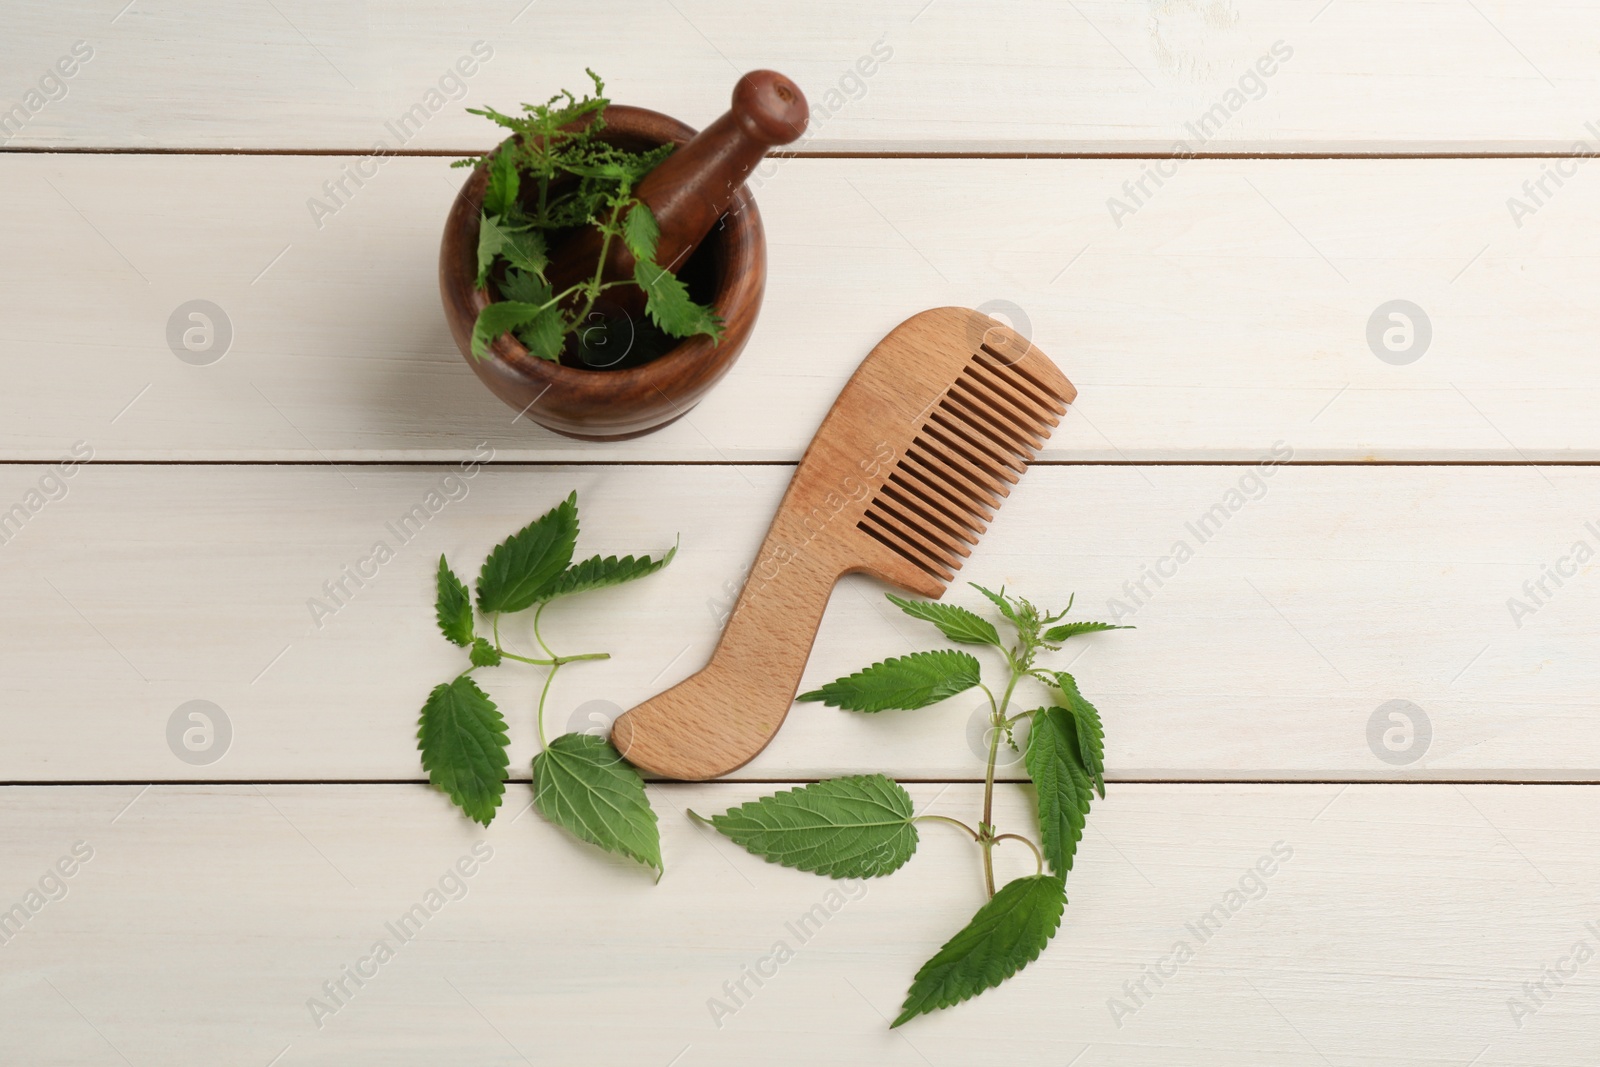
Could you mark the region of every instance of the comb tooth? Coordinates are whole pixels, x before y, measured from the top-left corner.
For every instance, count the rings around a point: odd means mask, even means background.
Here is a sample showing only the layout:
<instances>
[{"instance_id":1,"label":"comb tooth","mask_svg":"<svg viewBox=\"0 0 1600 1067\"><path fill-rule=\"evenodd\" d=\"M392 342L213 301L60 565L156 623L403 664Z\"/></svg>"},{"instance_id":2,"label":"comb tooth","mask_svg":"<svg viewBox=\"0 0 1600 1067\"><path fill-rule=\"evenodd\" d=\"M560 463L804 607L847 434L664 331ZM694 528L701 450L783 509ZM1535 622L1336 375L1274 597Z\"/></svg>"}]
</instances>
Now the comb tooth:
<instances>
[{"instance_id":1,"label":"comb tooth","mask_svg":"<svg viewBox=\"0 0 1600 1067\"><path fill-rule=\"evenodd\" d=\"M941 453L926 447L925 442L914 442L907 455L918 460L924 467L940 473L950 473L946 480L953 485L965 488L966 492L992 507L998 507L1003 497L1008 495L1009 487L1001 488L992 487L970 473L967 468Z\"/></svg>"},{"instance_id":2,"label":"comb tooth","mask_svg":"<svg viewBox=\"0 0 1600 1067\"><path fill-rule=\"evenodd\" d=\"M1020 474L1025 472L1026 464L1009 449L1000 446L982 434L973 432L971 428L964 426L964 421L953 413L942 401L940 407L930 417L947 431L959 437L981 455L1005 465Z\"/></svg>"},{"instance_id":3,"label":"comb tooth","mask_svg":"<svg viewBox=\"0 0 1600 1067\"><path fill-rule=\"evenodd\" d=\"M1021 419L1001 405L993 396L971 379L963 377L952 389L952 394L960 396L975 410L1006 431L1021 442L1036 450L1042 448L1046 434L1042 428Z\"/></svg>"},{"instance_id":4,"label":"comb tooth","mask_svg":"<svg viewBox=\"0 0 1600 1067\"><path fill-rule=\"evenodd\" d=\"M882 499L874 504L875 509L881 510L884 518L893 518L906 533L914 534L931 547L951 558L964 557L974 552L966 544L966 537L956 537L917 514L917 511L885 492Z\"/></svg>"},{"instance_id":5,"label":"comb tooth","mask_svg":"<svg viewBox=\"0 0 1600 1067\"><path fill-rule=\"evenodd\" d=\"M1012 431L1002 432L991 420L987 419L968 401L959 394L953 392L948 394L940 405L975 432L994 442L997 448L1020 457L1023 463L1031 462L1035 454L1034 450L1022 440L1021 435Z\"/></svg>"},{"instance_id":6,"label":"comb tooth","mask_svg":"<svg viewBox=\"0 0 1600 1067\"><path fill-rule=\"evenodd\" d=\"M891 474L889 481L920 501L958 527L969 531L980 537L986 530L986 524L973 512L958 507L943 499L942 494L926 486L908 469L901 467ZM976 543L975 537L971 543Z\"/></svg>"},{"instance_id":7,"label":"comb tooth","mask_svg":"<svg viewBox=\"0 0 1600 1067\"><path fill-rule=\"evenodd\" d=\"M977 373L969 366L963 372L964 376L979 395L999 414L1036 438L1041 446L1051 431L1051 426L1026 411L1014 401L1010 400L993 383Z\"/></svg>"},{"instance_id":8,"label":"comb tooth","mask_svg":"<svg viewBox=\"0 0 1600 1067\"><path fill-rule=\"evenodd\" d=\"M987 344L982 344L981 353L987 354L991 362L1015 375L1035 387L1039 394L1048 399L1048 405L1057 415L1064 416L1067 409L1066 400L1052 387L1042 382L1022 365L1020 360L1010 361Z\"/></svg>"},{"instance_id":9,"label":"comb tooth","mask_svg":"<svg viewBox=\"0 0 1600 1067\"><path fill-rule=\"evenodd\" d=\"M992 521L994 516L992 508L978 500L973 494L952 484L950 479L939 471L926 469L920 462L907 455L900 463L900 469L929 489L931 493L947 507L961 510L985 522Z\"/></svg>"},{"instance_id":10,"label":"comb tooth","mask_svg":"<svg viewBox=\"0 0 1600 1067\"><path fill-rule=\"evenodd\" d=\"M937 479L934 484L958 499L990 509L992 519L992 509L999 507L1002 495L968 475L941 452L928 448L926 439L918 438L912 442L905 455L906 460L916 464L923 474Z\"/></svg>"},{"instance_id":11,"label":"comb tooth","mask_svg":"<svg viewBox=\"0 0 1600 1067\"><path fill-rule=\"evenodd\" d=\"M986 361L978 359L969 366L977 372L974 376L1039 425L1052 428L1059 424L1059 418L1050 406L1039 401L1029 389L1019 387L1014 380Z\"/></svg>"},{"instance_id":12,"label":"comb tooth","mask_svg":"<svg viewBox=\"0 0 1600 1067\"><path fill-rule=\"evenodd\" d=\"M874 517L870 513L857 523L857 528L880 542L905 559L929 574L947 583L953 579L954 572L946 566L930 560L903 541L891 530L877 524Z\"/></svg>"},{"instance_id":13,"label":"comb tooth","mask_svg":"<svg viewBox=\"0 0 1600 1067\"><path fill-rule=\"evenodd\" d=\"M1002 404L992 392L984 388L982 382L968 367L952 386L949 394L963 398L967 404L1000 428L1021 440L1042 442L1043 436L1048 436L1049 429L1042 423L1030 418L1021 417L1009 407Z\"/></svg>"},{"instance_id":14,"label":"comb tooth","mask_svg":"<svg viewBox=\"0 0 1600 1067\"><path fill-rule=\"evenodd\" d=\"M985 450L974 446L964 435L954 431L935 415L924 428L923 432L990 476L1003 479L1010 484L1017 484L1018 473L1005 464L998 461Z\"/></svg>"},{"instance_id":15,"label":"comb tooth","mask_svg":"<svg viewBox=\"0 0 1600 1067\"><path fill-rule=\"evenodd\" d=\"M990 470L987 465L982 463L931 427L925 427L914 445L937 457L947 465L959 471L970 481L1002 496L1008 495L1011 484L1017 481L1015 473L1009 472L1009 480Z\"/></svg>"},{"instance_id":16,"label":"comb tooth","mask_svg":"<svg viewBox=\"0 0 1600 1067\"><path fill-rule=\"evenodd\" d=\"M958 400L976 417L980 418L1002 436L1028 446L1036 451L1043 446L1043 439L1026 427L1015 422L995 409L969 381L963 378L954 383L947 395Z\"/></svg>"},{"instance_id":17,"label":"comb tooth","mask_svg":"<svg viewBox=\"0 0 1600 1067\"><path fill-rule=\"evenodd\" d=\"M920 502L917 498L897 486L892 475L890 482L886 482L881 491L887 499L891 500L902 509L918 516L924 524L928 525L950 538L958 539L972 545L977 543L976 535L957 522Z\"/></svg>"},{"instance_id":18,"label":"comb tooth","mask_svg":"<svg viewBox=\"0 0 1600 1067\"><path fill-rule=\"evenodd\" d=\"M994 379L1002 382L1032 409L1041 413L1051 425L1057 424L1063 412L1058 400L1047 393L1041 394L1034 381L1023 376L1017 366L992 357L992 352L981 349L975 356L975 365L982 368Z\"/></svg>"},{"instance_id":19,"label":"comb tooth","mask_svg":"<svg viewBox=\"0 0 1600 1067\"><path fill-rule=\"evenodd\" d=\"M862 516L862 521L884 536L888 537L921 560L924 568L935 568L947 574L953 574L962 568L963 560L932 549L916 536L900 528L893 520L874 513Z\"/></svg>"},{"instance_id":20,"label":"comb tooth","mask_svg":"<svg viewBox=\"0 0 1600 1067\"><path fill-rule=\"evenodd\" d=\"M999 404L1016 419L1042 431L1048 436L1049 429L1058 423L1059 419L1048 406L1037 403L1028 392L1017 388L1013 382L987 362L974 358L963 369L962 374L984 389Z\"/></svg>"},{"instance_id":21,"label":"comb tooth","mask_svg":"<svg viewBox=\"0 0 1600 1067\"><path fill-rule=\"evenodd\" d=\"M873 503L872 509L878 513L881 519L892 519L902 535L922 543L925 547L933 549L935 555L950 557L953 562L956 556L965 557L970 555L970 548L959 539L953 537L919 518L901 503L886 495Z\"/></svg>"}]
</instances>

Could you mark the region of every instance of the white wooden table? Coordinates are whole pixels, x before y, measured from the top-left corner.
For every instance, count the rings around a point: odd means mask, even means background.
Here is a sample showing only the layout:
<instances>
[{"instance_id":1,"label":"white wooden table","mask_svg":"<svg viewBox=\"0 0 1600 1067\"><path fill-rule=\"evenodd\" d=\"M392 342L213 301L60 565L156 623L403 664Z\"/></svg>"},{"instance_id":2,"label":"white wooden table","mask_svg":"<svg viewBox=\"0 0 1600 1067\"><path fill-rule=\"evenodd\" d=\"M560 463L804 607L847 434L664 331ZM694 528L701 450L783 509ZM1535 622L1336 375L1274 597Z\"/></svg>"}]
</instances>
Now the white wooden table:
<instances>
[{"instance_id":1,"label":"white wooden table","mask_svg":"<svg viewBox=\"0 0 1600 1067\"><path fill-rule=\"evenodd\" d=\"M0 177L6 205L0 349L0 510L24 506L0 545L0 907L47 897L0 949L0 1063L25 1065L600 1064L1513 1064L1589 1064L1600 1014L1600 771L1598 389L1600 227L1600 5L1549 0L906 0L380 3L11 0L0 28ZM418 706L459 658L432 630L430 574L441 551L463 565L576 487L591 551L683 549L662 575L551 610L568 643L616 654L562 673L553 724L642 700L699 666L800 451L850 370L883 333L914 310L984 305L1024 325L1082 390L1077 405L961 576L1098 613L1187 539L1195 553L1136 607L1137 630L1093 640L1072 668L1106 715L1109 797L1093 809L1061 932L1037 964L969 1004L887 1031L913 972L982 900L971 846L931 827L911 864L852 899L733 1018L707 1008L831 883L763 863L685 817L835 773L887 771L933 812L971 814L984 770L965 739L971 701L867 718L804 704L756 762L716 785L652 784L668 869L660 884L525 813L536 676L497 678L517 776L501 818L482 832L424 784L412 736ZM517 420L479 385L449 343L434 284L438 232L460 173L444 157L481 152L494 136L465 106L511 106L581 82L585 64L605 74L613 97L704 123L721 111L737 73L766 65L791 75L813 100L813 134L758 180L771 254L766 310L736 371L680 424L621 445L579 444ZM806 683L934 642L892 614L871 581L837 590ZM493 461L370 583L319 628L306 602L464 458L486 449ZM450 904L320 1026L306 1006L479 841L493 852ZM1277 842L1293 859L1171 978L1127 992ZM169 316L193 299L217 304L232 334L219 361L182 361L167 342ZM174 712L199 699L229 724L212 763L185 762L167 740ZM1277 447L1293 457L1201 545L1188 528ZM319 226L307 203L382 140L394 154ZM490 56L399 144L391 127L479 43ZM1368 343L1398 299L1417 333ZM1391 701L1409 701L1413 730L1379 740ZM1003 820L1027 820L1024 787L1000 788Z\"/></svg>"}]
</instances>

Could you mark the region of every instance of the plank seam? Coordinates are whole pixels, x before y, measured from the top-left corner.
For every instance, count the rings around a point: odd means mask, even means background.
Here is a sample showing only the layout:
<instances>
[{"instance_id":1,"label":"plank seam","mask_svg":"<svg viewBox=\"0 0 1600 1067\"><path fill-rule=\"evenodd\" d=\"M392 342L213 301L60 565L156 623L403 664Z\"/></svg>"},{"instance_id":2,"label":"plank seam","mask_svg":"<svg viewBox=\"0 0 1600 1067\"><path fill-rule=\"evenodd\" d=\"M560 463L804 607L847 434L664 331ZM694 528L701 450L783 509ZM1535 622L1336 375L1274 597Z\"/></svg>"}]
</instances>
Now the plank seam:
<instances>
[{"instance_id":1,"label":"plank seam","mask_svg":"<svg viewBox=\"0 0 1600 1067\"><path fill-rule=\"evenodd\" d=\"M1170 785L1195 786L1242 785L1326 786L1461 786L1600 787L1600 779L1514 779L1492 778L1417 779L1333 778L1300 779L1274 778L1107 778L1107 785ZM0 781L0 788L81 788L135 786L188 787L283 785L288 786L429 786L427 779L277 779L95 779L34 781L22 780ZM809 785L829 779L798 776L794 777L725 779L706 781L685 781L645 778L647 785L675 787L775 785ZM908 785L984 785L983 778L945 778L893 777L897 783ZM1028 779L996 778L996 784L1029 784ZM506 779L509 785L529 784L530 778Z\"/></svg>"},{"instance_id":2,"label":"plank seam","mask_svg":"<svg viewBox=\"0 0 1600 1067\"><path fill-rule=\"evenodd\" d=\"M258 460L214 459L210 460L94 459L95 467L290 467L323 468L351 467L458 468L460 460L400 459L311 460L307 459ZM494 460L494 468L674 467L699 468L796 467L796 460L674 460L628 459L606 460L553 459L549 460ZM1600 459L1590 460L1354 460L1295 460L1282 462L1277 466L1314 468L1333 467L1446 467L1457 468L1600 467ZM1029 463L1029 467L1257 467L1260 459L1143 460L1106 459L1082 460L1041 458ZM0 459L0 467L50 466L58 460L42 459Z\"/></svg>"},{"instance_id":3,"label":"plank seam","mask_svg":"<svg viewBox=\"0 0 1600 1067\"><path fill-rule=\"evenodd\" d=\"M1175 158L1172 153L1094 151L839 151L768 152L769 157L778 159L1005 160L1160 160ZM1409 151L1379 152L1199 151L1182 156L1187 160L1273 160L1296 161L1337 160L1416 160L1545 159L1587 158L1588 154L1571 151L1516 151L1494 150L1478 152ZM238 148L195 146L178 147L72 146L4 146L0 153L27 155L260 156L346 157L371 155L371 148ZM481 155L492 145L475 148L398 149L385 152L387 158L463 158Z\"/></svg>"}]
</instances>

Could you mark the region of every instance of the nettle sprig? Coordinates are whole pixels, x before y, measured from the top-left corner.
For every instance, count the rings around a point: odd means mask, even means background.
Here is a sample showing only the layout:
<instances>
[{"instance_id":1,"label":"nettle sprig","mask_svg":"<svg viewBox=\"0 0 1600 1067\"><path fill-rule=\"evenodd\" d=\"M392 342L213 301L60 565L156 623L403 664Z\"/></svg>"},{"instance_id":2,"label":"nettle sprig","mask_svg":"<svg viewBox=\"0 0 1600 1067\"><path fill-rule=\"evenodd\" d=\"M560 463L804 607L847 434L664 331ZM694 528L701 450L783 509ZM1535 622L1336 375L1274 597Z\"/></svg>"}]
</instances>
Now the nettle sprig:
<instances>
[{"instance_id":1,"label":"nettle sprig","mask_svg":"<svg viewBox=\"0 0 1600 1067\"><path fill-rule=\"evenodd\" d=\"M523 104L524 115L506 115L492 108L467 109L512 132L490 155L456 161L453 166L486 166L487 180L480 216L476 285L481 288L493 280L501 297L479 312L470 346L474 357L485 360L495 339L510 331L538 358L558 361L570 335L579 334L579 343L604 344L586 336L605 327L596 323L595 303L606 289L636 284L645 294L645 313L662 332L677 339L702 333L720 340L724 325L713 308L693 302L685 283L655 261L660 229L650 209L633 194L641 179L674 150L671 144L642 152L629 152L601 140L608 100L600 76L588 70L596 96L579 98L565 90L542 104ZM593 274L555 293L547 276L552 235L584 225L596 226L601 235L600 255ZM621 240L636 260L632 280L603 281L604 265L613 242Z\"/></svg>"},{"instance_id":2,"label":"nettle sprig","mask_svg":"<svg viewBox=\"0 0 1600 1067\"><path fill-rule=\"evenodd\" d=\"M445 638L468 651L470 665L455 678L434 688L422 708L417 735L421 761L433 785L446 792L467 816L487 827L501 805L509 762L506 723L497 706L472 677L475 671L512 662L548 668L535 715L541 751L532 760L533 803L546 818L582 839L659 871L663 869L657 820L638 774L606 739L586 733L568 733L547 741L544 710L556 673L568 663L609 658L609 652L557 655L539 629L543 610L559 598L635 580L662 570L676 556L676 545L660 556L596 556L572 563L579 530L577 492L497 546L483 562L476 582L477 612L468 589L441 555L437 576L436 619ZM507 650L500 635L501 616L533 611L531 631L542 655L523 655ZM477 626L479 612L489 623L489 637L480 635Z\"/></svg>"},{"instance_id":3,"label":"nettle sprig","mask_svg":"<svg viewBox=\"0 0 1600 1067\"><path fill-rule=\"evenodd\" d=\"M964 650L940 649L884 660L796 698L862 713L922 708L977 687L989 697L990 725L983 807L977 826L944 815L916 814L907 791L882 774L831 779L761 798L705 820L736 843L772 862L836 878L887 876L908 861L918 846L918 821L951 823L971 836L981 852L987 904L917 972L893 1028L923 1013L959 1003L997 985L1036 959L1058 928L1066 903L1065 884L1094 794L1104 797L1103 730L1099 714L1069 673L1037 666L1039 653L1058 651L1072 636L1123 628L1102 622L1061 622L1069 609L1050 615L1024 599L975 585L1014 632L1015 641L1007 645L993 622L960 606L888 597L906 614L933 624L950 641L1000 650L1007 670L1000 696L982 682L979 659ZM1000 744L1018 750L1014 729L1024 719L1030 724L1024 761L1036 793L1038 843L1019 833L999 833L993 818L994 779ZM995 889L993 849L1004 841L1018 841L1033 851L1037 872ZM1024 680L1044 686L1052 702L1013 714L1010 704Z\"/></svg>"}]
</instances>

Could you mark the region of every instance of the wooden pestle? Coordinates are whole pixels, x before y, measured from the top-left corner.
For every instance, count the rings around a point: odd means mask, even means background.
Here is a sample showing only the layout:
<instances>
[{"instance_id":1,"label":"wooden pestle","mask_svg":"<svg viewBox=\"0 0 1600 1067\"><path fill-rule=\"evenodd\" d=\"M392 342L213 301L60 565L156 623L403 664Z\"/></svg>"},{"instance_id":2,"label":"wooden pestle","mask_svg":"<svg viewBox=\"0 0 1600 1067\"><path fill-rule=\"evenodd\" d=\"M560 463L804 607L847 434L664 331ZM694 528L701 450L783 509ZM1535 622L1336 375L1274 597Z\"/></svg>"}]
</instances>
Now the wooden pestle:
<instances>
[{"instance_id":1,"label":"wooden pestle","mask_svg":"<svg viewBox=\"0 0 1600 1067\"><path fill-rule=\"evenodd\" d=\"M676 273L728 208L735 193L771 147L796 141L806 129L809 111L804 95L791 80L771 70L758 70L745 74L735 86L729 110L666 158L640 182L634 195L652 210L660 231L655 262ZM603 242L599 230L589 225L553 251L546 275L556 292L594 274ZM606 281L632 280L635 260L621 240L611 240L602 277ZM644 295L635 285L607 290L604 302L631 317L643 317Z\"/></svg>"}]
</instances>

